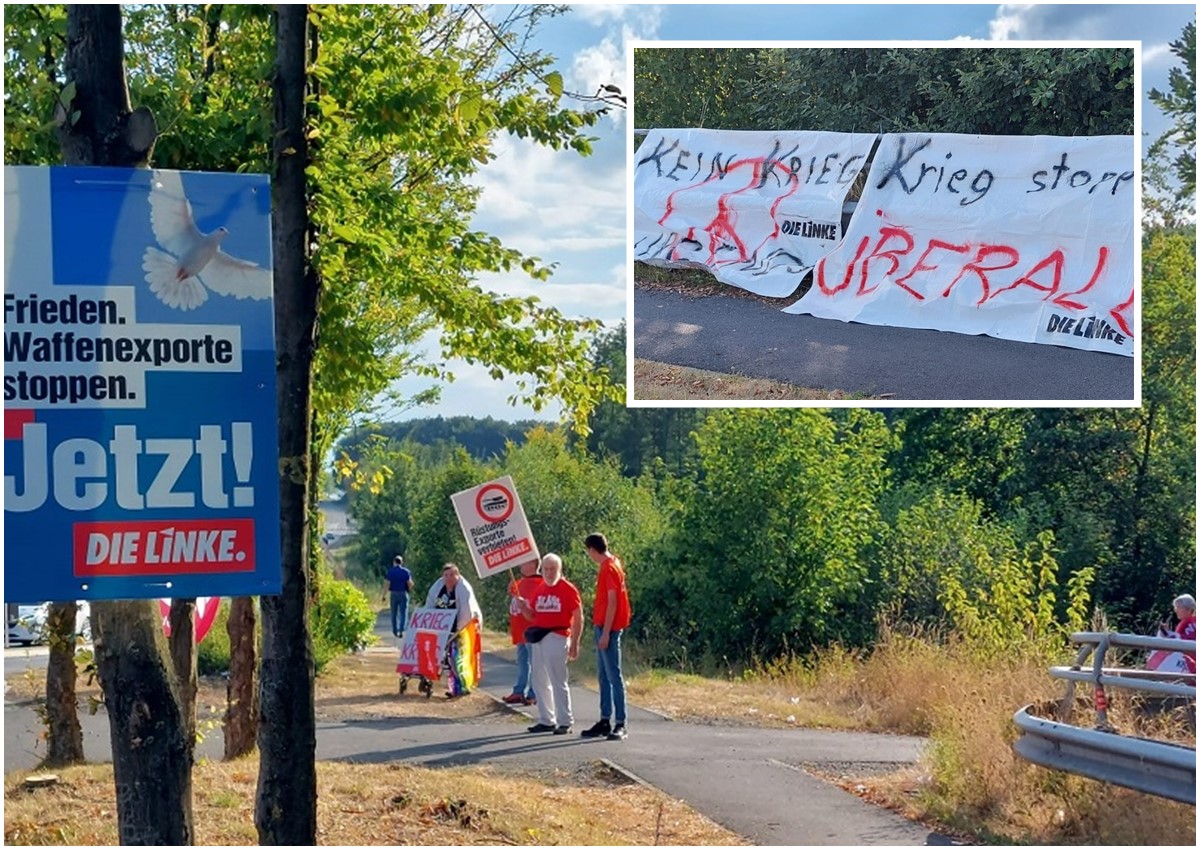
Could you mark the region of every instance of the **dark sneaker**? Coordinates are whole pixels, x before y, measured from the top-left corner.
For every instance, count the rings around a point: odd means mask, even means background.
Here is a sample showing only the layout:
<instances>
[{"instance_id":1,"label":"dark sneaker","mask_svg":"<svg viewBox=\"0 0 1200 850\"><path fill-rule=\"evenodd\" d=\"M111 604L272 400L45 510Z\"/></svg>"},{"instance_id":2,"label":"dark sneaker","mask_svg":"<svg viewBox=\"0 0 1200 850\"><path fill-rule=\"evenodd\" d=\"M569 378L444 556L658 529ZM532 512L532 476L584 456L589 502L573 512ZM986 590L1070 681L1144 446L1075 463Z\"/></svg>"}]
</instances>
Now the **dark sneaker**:
<instances>
[{"instance_id":1,"label":"dark sneaker","mask_svg":"<svg viewBox=\"0 0 1200 850\"><path fill-rule=\"evenodd\" d=\"M617 723L607 735L607 740L624 740L627 736L625 724L621 723Z\"/></svg>"},{"instance_id":2,"label":"dark sneaker","mask_svg":"<svg viewBox=\"0 0 1200 850\"><path fill-rule=\"evenodd\" d=\"M571 726L559 726L554 729L553 734L558 735L568 735L571 731Z\"/></svg>"},{"instance_id":3,"label":"dark sneaker","mask_svg":"<svg viewBox=\"0 0 1200 850\"><path fill-rule=\"evenodd\" d=\"M554 732L556 727L546 724L538 723L527 728L528 733L537 733Z\"/></svg>"},{"instance_id":4,"label":"dark sneaker","mask_svg":"<svg viewBox=\"0 0 1200 850\"><path fill-rule=\"evenodd\" d=\"M526 704L523 696L514 693L508 695L503 698L503 703L511 705Z\"/></svg>"},{"instance_id":5,"label":"dark sneaker","mask_svg":"<svg viewBox=\"0 0 1200 850\"><path fill-rule=\"evenodd\" d=\"M610 734L612 730L609 719L605 718L599 721L589 728L580 733L580 736L586 738L593 738L604 737Z\"/></svg>"},{"instance_id":6,"label":"dark sneaker","mask_svg":"<svg viewBox=\"0 0 1200 850\"><path fill-rule=\"evenodd\" d=\"M523 699L523 704L528 706L532 706L537 704L536 696L531 695Z\"/></svg>"}]
</instances>

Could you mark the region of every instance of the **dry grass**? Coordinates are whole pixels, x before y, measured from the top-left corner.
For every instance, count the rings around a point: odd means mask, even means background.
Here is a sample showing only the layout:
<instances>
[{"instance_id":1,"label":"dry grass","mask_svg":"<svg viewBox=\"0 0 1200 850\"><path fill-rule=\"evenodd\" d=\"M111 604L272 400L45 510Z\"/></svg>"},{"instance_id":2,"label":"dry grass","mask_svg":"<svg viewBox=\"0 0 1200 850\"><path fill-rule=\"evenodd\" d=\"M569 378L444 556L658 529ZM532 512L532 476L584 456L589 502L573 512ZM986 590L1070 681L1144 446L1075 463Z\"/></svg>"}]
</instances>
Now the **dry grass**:
<instances>
[{"instance_id":1,"label":"dry grass","mask_svg":"<svg viewBox=\"0 0 1200 850\"><path fill-rule=\"evenodd\" d=\"M1055 705L1066 687L1047 674L1048 659L1037 657L985 661L967 645L930 636L885 633L870 653L853 653L834 647L804 659L786 659L763 666L738 680L714 680L692 675L648 672L631 679L629 689L634 701L682 720L756 725L843 728L930 736L931 744L919 765L883 776L825 777L857 795L939 829L990 843L1195 845L1195 808L1037 766L1017 758L1010 747L1016 735L1012 714L1025 704ZM1109 718L1120 731L1195 745L1195 717L1186 710L1153 711L1119 690L1110 694ZM1086 727L1095 721L1089 707L1083 703L1071 722Z\"/></svg>"},{"instance_id":2,"label":"dry grass","mask_svg":"<svg viewBox=\"0 0 1200 850\"><path fill-rule=\"evenodd\" d=\"M628 781L598 762L577 773L508 774L486 769L451 768L434 770L399 764L354 764L318 762L318 841L330 845L544 845L674 844L679 845L732 845L746 842L673 798ZM109 765L88 765L58 771L59 784L31 792L22 786L25 772L5 776L5 841L9 844L117 844L112 773ZM437 693L429 700L412 689L399 696L394 647L382 645L333 660L316 682L316 713L319 720L427 715L435 710L439 718L473 719L507 711L481 692L450 702ZM196 844L237 845L257 843L253 817L258 761L253 757L231 763L200 762L193 773ZM209 709L223 710L225 682L217 676L202 680L198 700L202 721ZM44 673L10 677L9 683L36 697L44 695ZM96 688L81 687L81 693L99 693Z\"/></svg>"},{"instance_id":3,"label":"dry grass","mask_svg":"<svg viewBox=\"0 0 1200 850\"><path fill-rule=\"evenodd\" d=\"M790 683L765 676L747 680L715 680L689 674L650 670L627 680L627 692L632 702L679 720L711 724L733 724L783 728L789 726L810 728L863 729L859 719L845 712L843 701Z\"/></svg>"},{"instance_id":4,"label":"dry grass","mask_svg":"<svg viewBox=\"0 0 1200 850\"><path fill-rule=\"evenodd\" d=\"M428 715L434 703L439 718L466 720L509 713L507 709L480 691L454 700L446 700L444 687L435 687L432 697L427 698L418 692L416 680L412 682L403 696L399 692L400 676L395 672L396 654L395 647L382 645L368 648L364 652L339 657L330 662L316 681L315 709L318 720L332 720L390 718Z\"/></svg>"},{"instance_id":5,"label":"dry grass","mask_svg":"<svg viewBox=\"0 0 1200 850\"><path fill-rule=\"evenodd\" d=\"M811 277L806 277L795 293L779 298L773 298L757 294L741 288L720 282L706 268L668 268L648 265L638 261L634 267L635 286L646 289L669 291L694 297L710 297L716 295L752 300L777 309L781 309L791 304L807 290Z\"/></svg>"},{"instance_id":6,"label":"dry grass","mask_svg":"<svg viewBox=\"0 0 1200 850\"><path fill-rule=\"evenodd\" d=\"M657 400L724 400L757 401L814 400L841 400L860 397L850 395L840 390L822 390L803 387L785 382L716 372L636 358L634 362L634 396L638 401Z\"/></svg>"},{"instance_id":7,"label":"dry grass","mask_svg":"<svg viewBox=\"0 0 1200 850\"><path fill-rule=\"evenodd\" d=\"M825 777L858 795L940 829L991 842L1195 845L1194 808L1031 765L1013 756L1013 712L1024 704L1056 702L1065 686L1046 675L1046 658L984 663L969 647L930 636L885 633L869 654L831 648L806 659L782 659L739 678L718 679L661 671L641 672L627 681L631 701L684 721L781 727L819 727L929 735L932 743L921 765L884 776ZM402 767L320 764L323 843L518 844L563 843L586 844L651 843L655 821L660 843L737 843L737 839L664 797L636 797L634 789L612 786L602 774L508 777L485 771L460 769L432 771ZM70 788L29 793L16 789L10 776L6 789L6 837L10 843L112 843L116 838L90 840L89 820L112 807L111 773L88 766L79 776L101 770L106 780L71 780ZM399 698L393 648L379 647L334 661L317 681L317 714L324 719L423 714L430 710L428 701L412 692ZM238 766L204 765L197 769L197 828L204 843L252 842L253 763ZM1110 718L1122 731L1195 743L1194 717L1143 710L1124 693L1113 693ZM90 801L77 822L60 816L39 825L36 812L57 811L57 802L21 816L21 801L52 793ZM488 697L479 694L451 702L434 695L438 716L479 717L500 710ZM205 783L205 810L238 809L225 841L219 832L205 840L201 803L201 772L216 771ZM201 692L220 706L224 691L211 684ZM1086 711L1073 721L1086 726L1092 721ZM104 791L82 792L91 782ZM584 670L575 670L572 679L584 680Z\"/></svg>"},{"instance_id":8,"label":"dry grass","mask_svg":"<svg viewBox=\"0 0 1200 850\"><path fill-rule=\"evenodd\" d=\"M724 845L745 843L739 838L658 791L622 781L598 764L579 774L508 775L477 769L428 769L399 764L372 765L319 762L318 767L318 842L329 845L600 845L623 844ZM5 777L5 844L117 845L111 766L91 765L61 770L57 785L30 791L23 786L23 773ZM203 762L194 770L194 817L196 845L244 845L258 842L252 819L258 763L254 758L229 763Z\"/></svg>"}]
</instances>

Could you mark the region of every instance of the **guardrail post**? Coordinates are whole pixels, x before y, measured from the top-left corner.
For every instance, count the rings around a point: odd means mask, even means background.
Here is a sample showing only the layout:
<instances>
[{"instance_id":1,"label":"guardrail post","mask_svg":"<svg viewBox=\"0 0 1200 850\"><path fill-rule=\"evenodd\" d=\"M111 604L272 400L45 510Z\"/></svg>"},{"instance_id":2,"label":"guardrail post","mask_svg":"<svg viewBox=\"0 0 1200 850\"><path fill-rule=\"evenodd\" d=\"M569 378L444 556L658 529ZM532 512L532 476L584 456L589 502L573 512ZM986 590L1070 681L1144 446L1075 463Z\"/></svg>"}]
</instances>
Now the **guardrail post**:
<instances>
[{"instance_id":1,"label":"guardrail post","mask_svg":"<svg viewBox=\"0 0 1200 850\"><path fill-rule=\"evenodd\" d=\"M1069 680L1064 698L1060 701L1057 714L1060 721L1067 722L1073 714L1075 705L1075 680ZM1082 666L1093 651L1094 647L1092 644L1083 644L1078 651L1075 661L1071 668L1078 671L1082 670Z\"/></svg>"},{"instance_id":2,"label":"guardrail post","mask_svg":"<svg viewBox=\"0 0 1200 850\"><path fill-rule=\"evenodd\" d=\"M1093 678L1094 688L1093 699L1097 722L1096 728L1103 731L1117 731L1108 721L1107 714L1108 702L1102 679L1105 655L1110 644L1110 634L1105 634L1096 645L1093 657Z\"/></svg>"}]
</instances>

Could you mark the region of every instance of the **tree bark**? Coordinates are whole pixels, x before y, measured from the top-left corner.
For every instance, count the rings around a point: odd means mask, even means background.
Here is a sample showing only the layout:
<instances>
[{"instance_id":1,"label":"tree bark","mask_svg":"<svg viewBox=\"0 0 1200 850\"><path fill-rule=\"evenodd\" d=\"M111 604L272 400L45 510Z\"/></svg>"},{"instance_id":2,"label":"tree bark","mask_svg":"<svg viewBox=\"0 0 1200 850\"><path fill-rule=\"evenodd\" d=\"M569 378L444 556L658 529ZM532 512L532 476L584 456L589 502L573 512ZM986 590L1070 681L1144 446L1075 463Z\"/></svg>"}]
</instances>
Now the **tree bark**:
<instances>
[{"instance_id":1,"label":"tree bark","mask_svg":"<svg viewBox=\"0 0 1200 850\"><path fill-rule=\"evenodd\" d=\"M196 598L173 598L168 617L170 632L169 649L183 724L183 734L189 746L189 760L194 762L194 750L196 738L196 699L198 684L195 638L195 616Z\"/></svg>"},{"instance_id":2,"label":"tree bark","mask_svg":"<svg viewBox=\"0 0 1200 850\"><path fill-rule=\"evenodd\" d=\"M308 541L309 424L311 420L311 371L314 348L317 276L308 259L309 232L305 171L309 159L305 129L306 60L308 31L307 6L279 5L275 11L277 53L274 73L273 238L278 415L279 421L282 594L262 599L263 647L260 690L260 762L255 819L260 845L312 845L316 843L315 720L313 698L314 667L308 615L309 564Z\"/></svg>"},{"instance_id":3,"label":"tree bark","mask_svg":"<svg viewBox=\"0 0 1200 850\"><path fill-rule=\"evenodd\" d=\"M49 643L49 656L46 681L47 753L43 763L47 767L59 767L84 761L81 726L79 722L76 690L77 670L75 662L77 602L70 601L51 603L46 627Z\"/></svg>"},{"instance_id":4,"label":"tree bark","mask_svg":"<svg viewBox=\"0 0 1200 850\"><path fill-rule=\"evenodd\" d=\"M254 750L257 735L259 714L255 672L256 660L255 623L256 619L253 599L249 597L232 598L227 628L231 650L224 729L224 759L229 760L242 756Z\"/></svg>"},{"instance_id":5,"label":"tree bark","mask_svg":"<svg viewBox=\"0 0 1200 850\"><path fill-rule=\"evenodd\" d=\"M192 844L194 836L192 800L191 747L183 732L183 720L163 655L161 622L152 600L97 602L93 607L93 628L97 665L109 718L116 789L119 840L123 844Z\"/></svg>"},{"instance_id":6,"label":"tree bark","mask_svg":"<svg viewBox=\"0 0 1200 850\"><path fill-rule=\"evenodd\" d=\"M190 749L184 738L178 701L163 657L160 618L153 600L97 602L92 606L92 625L97 666L110 724L119 839L122 844L190 844L193 840L192 790ZM157 134L153 116L147 109L131 110L125 77L120 6L69 5L67 12L66 78L76 86L72 102L59 111L59 139L66 164L134 167L148 161Z\"/></svg>"}]
</instances>

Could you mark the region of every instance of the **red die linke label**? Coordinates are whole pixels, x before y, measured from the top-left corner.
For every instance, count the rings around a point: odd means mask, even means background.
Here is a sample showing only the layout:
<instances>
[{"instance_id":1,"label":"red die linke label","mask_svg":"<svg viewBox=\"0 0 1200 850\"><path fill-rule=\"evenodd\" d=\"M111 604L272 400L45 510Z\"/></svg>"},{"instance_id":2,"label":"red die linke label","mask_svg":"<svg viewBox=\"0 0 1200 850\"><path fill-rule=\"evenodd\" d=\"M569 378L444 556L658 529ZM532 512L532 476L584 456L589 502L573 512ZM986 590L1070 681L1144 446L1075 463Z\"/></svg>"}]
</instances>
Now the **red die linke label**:
<instances>
[{"instance_id":1,"label":"red die linke label","mask_svg":"<svg viewBox=\"0 0 1200 850\"><path fill-rule=\"evenodd\" d=\"M527 537L511 542L503 548L484 555L485 565L490 568L506 563L517 557L527 554L533 550Z\"/></svg>"},{"instance_id":2,"label":"red die linke label","mask_svg":"<svg viewBox=\"0 0 1200 850\"><path fill-rule=\"evenodd\" d=\"M73 527L74 557L74 576L79 577L203 574L214 573L254 572L255 566L254 520L250 519L215 520L104 522L75 523Z\"/></svg>"}]
</instances>

